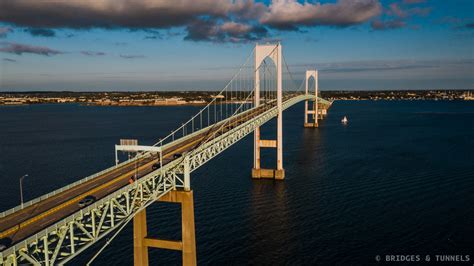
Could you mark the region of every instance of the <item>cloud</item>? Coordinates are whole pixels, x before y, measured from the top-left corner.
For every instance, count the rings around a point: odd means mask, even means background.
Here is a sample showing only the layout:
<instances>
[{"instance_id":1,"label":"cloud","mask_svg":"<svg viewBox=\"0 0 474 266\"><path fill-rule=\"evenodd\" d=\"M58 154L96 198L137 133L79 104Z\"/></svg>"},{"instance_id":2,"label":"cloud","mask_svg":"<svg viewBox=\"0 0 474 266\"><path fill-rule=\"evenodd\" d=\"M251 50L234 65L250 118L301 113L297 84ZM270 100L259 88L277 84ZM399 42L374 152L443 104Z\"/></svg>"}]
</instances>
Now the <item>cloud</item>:
<instances>
[{"instance_id":1,"label":"cloud","mask_svg":"<svg viewBox=\"0 0 474 266\"><path fill-rule=\"evenodd\" d=\"M452 29L457 30L469 30L474 29L474 22L470 19L455 17L450 16L446 16L438 20L437 23L444 25L446 24L450 25Z\"/></svg>"},{"instance_id":2,"label":"cloud","mask_svg":"<svg viewBox=\"0 0 474 266\"><path fill-rule=\"evenodd\" d=\"M144 39L160 39L170 36L159 32L165 30L185 28L184 39L192 41L225 42L246 42L266 39L275 34L272 30L302 30L299 28L319 26L345 27L361 24L370 21L381 14L383 9L379 0L336 0L331 3L312 2L296 0L274 0L269 3L255 0L175 0L171 1L161 0L42 0L1 0L3 5L0 11L0 21L15 26L26 27L28 32L35 36L51 37L55 35L54 29L90 29L94 28L111 29L126 29L146 32ZM406 8L408 4L422 3L423 0L401 0L397 3L392 3L385 11L387 15L402 19L415 15L427 15L431 9L418 7ZM387 29L402 26L404 22L392 18L385 22L372 22L374 29Z\"/></svg>"},{"instance_id":3,"label":"cloud","mask_svg":"<svg viewBox=\"0 0 474 266\"><path fill-rule=\"evenodd\" d=\"M464 28L469 29L474 29L474 23L468 23L464 25Z\"/></svg>"},{"instance_id":4,"label":"cloud","mask_svg":"<svg viewBox=\"0 0 474 266\"><path fill-rule=\"evenodd\" d=\"M83 55L90 56L103 56L107 54L104 52L88 51L83 51L79 52Z\"/></svg>"},{"instance_id":5,"label":"cloud","mask_svg":"<svg viewBox=\"0 0 474 266\"><path fill-rule=\"evenodd\" d=\"M424 8L415 7L411 8L406 8L402 7L399 3L391 3L388 8L384 9L384 13L388 18L385 20L377 19L372 21L370 25L373 30L389 30L403 28L409 25L407 23L408 18L415 16L427 16L431 12L431 8L428 7ZM410 26L414 29L419 29L419 26ZM417 1L413 1L409 5L414 3Z\"/></svg>"},{"instance_id":6,"label":"cloud","mask_svg":"<svg viewBox=\"0 0 474 266\"><path fill-rule=\"evenodd\" d=\"M417 7L415 8L411 8L407 10L408 14L408 15L413 16L413 15L422 16L426 16L430 14L432 9L430 7L422 8Z\"/></svg>"},{"instance_id":7,"label":"cloud","mask_svg":"<svg viewBox=\"0 0 474 266\"><path fill-rule=\"evenodd\" d=\"M406 23L403 21L399 19L394 19L396 20L390 20L386 21L376 20L371 22L371 28L374 30L386 30L402 28L406 26Z\"/></svg>"},{"instance_id":8,"label":"cloud","mask_svg":"<svg viewBox=\"0 0 474 266\"><path fill-rule=\"evenodd\" d=\"M417 7L404 9L400 7L397 3L393 3L389 5L389 9L386 12L387 15L394 16L401 18L405 18L407 17L416 15L421 16L426 16L431 12L431 8L430 7L422 8Z\"/></svg>"},{"instance_id":9,"label":"cloud","mask_svg":"<svg viewBox=\"0 0 474 266\"><path fill-rule=\"evenodd\" d=\"M232 42L234 43L260 40L268 35L268 32L266 28L259 26L255 26L247 24L232 22L219 23L214 20L196 20L187 27L188 34L185 38L185 40L200 41L223 42Z\"/></svg>"},{"instance_id":10,"label":"cloud","mask_svg":"<svg viewBox=\"0 0 474 266\"><path fill-rule=\"evenodd\" d=\"M160 32L156 30L145 29L144 31L149 35L147 35L143 38L146 39L160 39L160 40L164 38L164 35Z\"/></svg>"},{"instance_id":11,"label":"cloud","mask_svg":"<svg viewBox=\"0 0 474 266\"><path fill-rule=\"evenodd\" d=\"M403 0L403 4L415 4L424 3L427 1L425 0Z\"/></svg>"},{"instance_id":12,"label":"cloud","mask_svg":"<svg viewBox=\"0 0 474 266\"><path fill-rule=\"evenodd\" d=\"M0 13L0 20L20 26L43 28L72 28L76 29L101 28L166 28L178 26L183 26L201 16L225 17L230 11L243 15L251 15L251 10L246 10L254 5L245 5L242 0L235 3L229 0L176 0L172 1L152 0L137 0L133 1L125 0L78 0L58 1L17 0L13 1L2 1L2 9Z\"/></svg>"},{"instance_id":13,"label":"cloud","mask_svg":"<svg viewBox=\"0 0 474 266\"><path fill-rule=\"evenodd\" d=\"M164 30L160 31L156 30L146 29L144 30L142 30L148 34L148 35L145 36L144 39L156 39L160 40L167 39L181 35L183 35L183 33L178 32L174 32L170 30Z\"/></svg>"},{"instance_id":14,"label":"cloud","mask_svg":"<svg viewBox=\"0 0 474 266\"><path fill-rule=\"evenodd\" d=\"M387 14L391 16L395 16L400 18L404 18L408 16L407 12L400 7L398 3L393 3L391 4L390 4L388 9L386 12Z\"/></svg>"},{"instance_id":15,"label":"cloud","mask_svg":"<svg viewBox=\"0 0 474 266\"><path fill-rule=\"evenodd\" d=\"M261 23L278 29L291 30L296 30L300 27L305 26L314 26L323 25L330 26L345 27L358 24L363 23L380 14L382 9L380 3L376 0L339 0L335 3L322 4L318 3L313 4L308 2L300 3L295 0L274 0L269 7L269 11L262 16L260 20Z\"/></svg>"},{"instance_id":16,"label":"cloud","mask_svg":"<svg viewBox=\"0 0 474 266\"><path fill-rule=\"evenodd\" d=\"M13 32L13 29L10 27L0 27L0 38L5 38L9 33Z\"/></svg>"},{"instance_id":17,"label":"cloud","mask_svg":"<svg viewBox=\"0 0 474 266\"><path fill-rule=\"evenodd\" d=\"M0 48L0 52L10 53L14 54L21 55L25 53L30 54L34 54L48 56L61 54L65 53L63 52L46 47L38 46L34 46L16 43L4 42L0 43L1 47Z\"/></svg>"},{"instance_id":18,"label":"cloud","mask_svg":"<svg viewBox=\"0 0 474 266\"><path fill-rule=\"evenodd\" d=\"M145 39L157 39L161 40L164 38L160 35L148 35L143 38Z\"/></svg>"},{"instance_id":19,"label":"cloud","mask_svg":"<svg viewBox=\"0 0 474 266\"><path fill-rule=\"evenodd\" d=\"M10 62L16 62L18 61L13 59L7 58L3 58L3 61Z\"/></svg>"},{"instance_id":20,"label":"cloud","mask_svg":"<svg viewBox=\"0 0 474 266\"><path fill-rule=\"evenodd\" d=\"M33 36L50 37L55 37L55 33L54 31L50 29L40 28L29 28L24 31L27 32L31 34Z\"/></svg>"},{"instance_id":21,"label":"cloud","mask_svg":"<svg viewBox=\"0 0 474 266\"><path fill-rule=\"evenodd\" d=\"M240 18L241 19L259 19L264 13L268 11L268 7L262 3L255 3L254 1L250 0L238 0L234 2L234 4L230 9L230 13Z\"/></svg>"},{"instance_id":22,"label":"cloud","mask_svg":"<svg viewBox=\"0 0 474 266\"><path fill-rule=\"evenodd\" d=\"M89 29L94 28L115 29L124 28L134 30L143 30L147 31L159 29L166 29L184 27L195 30L196 25L205 20L213 21L220 20L221 24L231 20L239 23L250 20L256 20L268 9L264 3L256 3L252 0L176 0L172 1L154 0L76 0L60 1L46 0L42 1L32 0L2 1L2 8L0 12L0 21L22 27L33 28L29 31L36 36L51 36L54 29L61 29L65 28L76 29ZM144 38L160 38L154 34L149 34ZM203 38L211 40L223 38ZM196 33L189 33L188 36L192 36Z\"/></svg>"},{"instance_id":23,"label":"cloud","mask_svg":"<svg viewBox=\"0 0 474 266\"><path fill-rule=\"evenodd\" d=\"M145 58L145 56L143 55L126 55L120 54L120 57L126 59L132 59L141 58Z\"/></svg>"}]
</instances>

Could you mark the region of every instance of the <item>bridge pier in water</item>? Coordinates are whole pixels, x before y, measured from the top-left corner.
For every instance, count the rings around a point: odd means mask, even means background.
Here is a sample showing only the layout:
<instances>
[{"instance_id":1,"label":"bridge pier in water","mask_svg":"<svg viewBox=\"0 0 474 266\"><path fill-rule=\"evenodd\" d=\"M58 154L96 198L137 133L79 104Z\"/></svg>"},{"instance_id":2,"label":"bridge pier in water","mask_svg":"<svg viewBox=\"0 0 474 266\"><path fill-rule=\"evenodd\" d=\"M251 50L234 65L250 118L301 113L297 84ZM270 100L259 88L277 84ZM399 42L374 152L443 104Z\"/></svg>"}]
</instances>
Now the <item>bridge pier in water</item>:
<instances>
[{"instance_id":1,"label":"bridge pier in water","mask_svg":"<svg viewBox=\"0 0 474 266\"><path fill-rule=\"evenodd\" d=\"M194 208L193 191L172 190L160 198L159 201L177 203L181 204L182 237L182 241L150 238L148 236L146 216L146 209L145 209L138 213L133 219L134 243L134 265L136 266L149 265L148 250L149 247L182 251L182 265L197 265L196 254L195 227L194 220Z\"/></svg>"},{"instance_id":2,"label":"bridge pier in water","mask_svg":"<svg viewBox=\"0 0 474 266\"><path fill-rule=\"evenodd\" d=\"M280 43L276 44L264 45L257 44L255 48L255 81L254 104L256 108L260 105L260 76L259 69L266 58L270 58L275 63L277 72L276 88L277 92L277 140L265 140L261 139L260 131L260 127L255 128L254 133L254 166L251 173L253 179L267 178L283 180L285 176L285 172L283 166L283 130L282 113L283 109L282 104L282 47ZM276 148L277 154L277 164L276 169L261 169L261 156L260 149L262 148Z\"/></svg>"}]
</instances>

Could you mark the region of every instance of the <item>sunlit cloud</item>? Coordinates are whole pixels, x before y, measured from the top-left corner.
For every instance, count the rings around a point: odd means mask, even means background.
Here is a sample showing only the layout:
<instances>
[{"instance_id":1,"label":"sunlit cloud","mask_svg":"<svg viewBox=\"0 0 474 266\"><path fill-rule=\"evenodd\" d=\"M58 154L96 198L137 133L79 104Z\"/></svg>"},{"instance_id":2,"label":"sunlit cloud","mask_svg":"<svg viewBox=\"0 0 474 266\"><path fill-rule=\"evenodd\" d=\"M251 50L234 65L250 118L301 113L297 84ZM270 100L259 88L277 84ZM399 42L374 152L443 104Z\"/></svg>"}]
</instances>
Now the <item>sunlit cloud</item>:
<instances>
[{"instance_id":1,"label":"sunlit cloud","mask_svg":"<svg viewBox=\"0 0 474 266\"><path fill-rule=\"evenodd\" d=\"M357 1L347 0L340 0L335 3L329 3L325 4L317 3L313 4L308 2L300 3L295 0L274 0L269 7L269 11L262 16L260 20L262 23L276 28L294 30L304 26L319 26L317 25L344 27L360 24L366 22L370 19L380 14L382 8L380 3L376 0L361 0Z\"/></svg>"}]
</instances>

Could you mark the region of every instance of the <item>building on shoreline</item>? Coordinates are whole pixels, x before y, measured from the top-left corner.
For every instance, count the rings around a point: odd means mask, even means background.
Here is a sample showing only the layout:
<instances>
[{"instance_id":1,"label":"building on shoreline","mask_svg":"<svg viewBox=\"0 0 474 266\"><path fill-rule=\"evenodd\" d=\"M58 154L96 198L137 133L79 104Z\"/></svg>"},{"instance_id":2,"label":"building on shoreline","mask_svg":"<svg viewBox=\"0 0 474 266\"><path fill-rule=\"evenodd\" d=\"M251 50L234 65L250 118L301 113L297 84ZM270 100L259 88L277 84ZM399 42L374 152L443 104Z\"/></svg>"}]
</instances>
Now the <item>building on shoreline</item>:
<instances>
[{"instance_id":1,"label":"building on shoreline","mask_svg":"<svg viewBox=\"0 0 474 266\"><path fill-rule=\"evenodd\" d=\"M76 103L88 105L109 106L168 106L191 105L204 105L210 102L214 99L224 102L229 102L240 103L250 100L241 98L237 96L228 99L223 95L216 95L215 91L180 91L176 92L8 92L0 93L0 105L13 105L53 103ZM331 100L474 100L474 95L473 91L453 90L419 90L415 91L411 90L397 91L341 91L321 91L321 96ZM285 92L288 93L296 93L294 92Z\"/></svg>"}]
</instances>

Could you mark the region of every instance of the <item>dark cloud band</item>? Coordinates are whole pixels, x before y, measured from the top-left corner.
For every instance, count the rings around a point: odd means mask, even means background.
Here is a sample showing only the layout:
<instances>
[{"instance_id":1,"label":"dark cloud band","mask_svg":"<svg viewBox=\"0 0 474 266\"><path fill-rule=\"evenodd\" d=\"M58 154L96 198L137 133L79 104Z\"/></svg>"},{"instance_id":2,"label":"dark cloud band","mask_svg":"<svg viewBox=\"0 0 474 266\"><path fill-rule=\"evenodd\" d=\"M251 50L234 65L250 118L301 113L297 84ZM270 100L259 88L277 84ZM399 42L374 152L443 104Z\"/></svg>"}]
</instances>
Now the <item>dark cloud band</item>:
<instances>
[{"instance_id":1,"label":"dark cloud band","mask_svg":"<svg viewBox=\"0 0 474 266\"><path fill-rule=\"evenodd\" d=\"M291 30L297 30L301 27L307 27L321 25L343 27L363 23L378 15L381 8L378 0L338 0L334 3L321 4L317 3L300 3L296 0L273 0L268 6L263 3L252 0L176 0L172 1L150 0L69 0L65 1L9 0L2 0L2 7L0 11L0 21L22 27L27 27L31 35L49 37L55 36L54 29L89 29L93 28L145 30L168 29L175 27L185 27L187 33L184 39L195 41L228 42L242 42L260 40L269 37L269 28ZM148 35L153 39L158 39L157 35Z\"/></svg>"},{"instance_id":2,"label":"dark cloud band","mask_svg":"<svg viewBox=\"0 0 474 266\"><path fill-rule=\"evenodd\" d=\"M51 30L52 29L36 28L29 28L24 30L34 36L49 37L55 37L55 31Z\"/></svg>"},{"instance_id":3,"label":"dark cloud band","mask_svg":"<svg viewBox=\"0 0 474 266\"><path fill-rule=\"evenodd\" d=\"M63 54L64 52L52 49L47 47L37 46L27 45L23 44L6 42L2 42L1 44L0 42L0 52L9 53L20 55L25 54L34 54L46 56L50 56L54 55Z\"/></svg>"}]
</instances>

